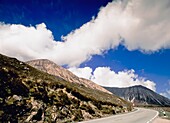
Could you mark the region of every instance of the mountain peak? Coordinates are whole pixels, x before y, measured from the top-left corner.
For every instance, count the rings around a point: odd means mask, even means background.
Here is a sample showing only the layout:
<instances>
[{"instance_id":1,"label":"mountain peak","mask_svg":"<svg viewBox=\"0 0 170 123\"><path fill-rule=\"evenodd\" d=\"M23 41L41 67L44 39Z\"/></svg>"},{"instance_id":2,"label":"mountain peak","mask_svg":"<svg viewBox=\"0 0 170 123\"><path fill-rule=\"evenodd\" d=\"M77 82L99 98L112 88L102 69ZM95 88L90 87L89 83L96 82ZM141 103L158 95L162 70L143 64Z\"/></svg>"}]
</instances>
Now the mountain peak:
<instances>
[{"instance_id":1,"label":"mountain peak","mask_svg":"<svg viewBox=\"0 0 170 123\"><path fill-rule=\"evenodd\" d=\"M137 88L146 89L152 91L152 90L142 85L133 85L135 86L130 86L130 88Z\"/></svg>"},{"instance_id":2,"label":"mountain peak","mask_svg":"<svg viewBox=\"0 0 170 123\"><path fill-rule=\"evenodd\" d=\"M112 87L103 87L114 94L123 98L136 104L137 105L153 105L166 106L170 106L170 99L167 98L161 95L160 95L153 91L148 88L145 87L141 85L136 85L134 86L122 88Z\"/></svg>"},{"instance_id":3,"label":"mountain peak","mask_svg":"<svg viewBox=\"0 0 170 123\"><path fill-rule=\"evenodd\" d=\"M80 78L68 70L62 67L47 59L36 59L38 60L34 60L26 62L28 64L35 68L45 72L52 75L59 77L65 80L73 83L77 83L93 89L96 89L101 91L106 92L111 94L112 93L102 87L91 81L83 78Z\"/></svg>"}]
</instances>

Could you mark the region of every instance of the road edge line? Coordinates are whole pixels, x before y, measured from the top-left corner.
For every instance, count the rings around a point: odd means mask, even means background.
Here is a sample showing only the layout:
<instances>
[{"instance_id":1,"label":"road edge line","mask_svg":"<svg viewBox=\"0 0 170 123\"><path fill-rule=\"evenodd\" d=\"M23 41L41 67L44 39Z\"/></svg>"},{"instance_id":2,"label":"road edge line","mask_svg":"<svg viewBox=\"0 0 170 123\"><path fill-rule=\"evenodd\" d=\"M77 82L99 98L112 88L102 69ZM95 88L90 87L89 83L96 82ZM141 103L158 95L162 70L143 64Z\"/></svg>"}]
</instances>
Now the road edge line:
<instances>
[{"instance_id":1,"label":"road edge line","mask_svg":"<svg viewBox=\"0 0 170 123\"><path fill-rule=\"evenodd\" d=\"M152 119L147 122L147 123L151 123L159 114L158 110L157 112L156 110L157 113Z\"/></svg>"},{"instance_id":2,"label":"road edge line","mask_svg":"<svg viewBox=\"0 0 170 123\"><path fill-rule=\"evenodd\" d=\"M87 122L88 123L90 121L97 120L95 121L100 120L114 116L118 116L123 115L132 114L138 112L140 108L135 108L136 110L124 113L122 113L118 114L105 117L98 118L92 119L87 120L78 122L76 123L86 123Z\"/></svg>"}]
</instances>

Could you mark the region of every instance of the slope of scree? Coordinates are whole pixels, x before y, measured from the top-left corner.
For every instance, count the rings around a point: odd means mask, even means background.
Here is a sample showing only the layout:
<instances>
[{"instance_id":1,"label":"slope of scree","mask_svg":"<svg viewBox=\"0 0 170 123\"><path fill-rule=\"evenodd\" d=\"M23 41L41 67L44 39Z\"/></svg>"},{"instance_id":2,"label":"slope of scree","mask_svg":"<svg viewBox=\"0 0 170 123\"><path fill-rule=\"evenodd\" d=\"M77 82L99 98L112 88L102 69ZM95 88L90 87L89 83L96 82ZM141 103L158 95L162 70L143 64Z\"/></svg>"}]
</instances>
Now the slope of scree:
<instances>
[{"instance_id":1,"label":"slope of scree","mask_svg":"<svg viewBox=\"0 0 170 123\"><path fill-rule=\"evenodd\" d=\"M88 88L82 85L68 82L60 78L40 71L14 58L7 57L3 55L0 55L0 121L5 122L9 122L13 123L17 122L21 123L26 122L35 122L40 121L45 123L56 122L58 123L78 121L101 117L108 115L119 113L131 110L131 105L122 99L104 92L93 89Z\"/></svg>"},{"instance_id":2,"label":"slope of scree","mask_svg":"<svg viewBox=\"0 0 170 123\"><path fill-rule=\"evenodd\" d=\"M170 99L167 98L158 94L155 92L143 86L139 85L137 86L135 86L124 88L109 87L105 87L105 89L109 90L111 92L116 95L121 97L127 100L132 102L137 105L141 105L145 106L150 105L155 106L153 105L158 106L170 106Z\"/></svg>"},{"instance_id":3,"label":"slope of scree","mask_svg":"<svg viewBox=\"0 0 170 123\"><path fill-rule=\"evenodd\" d=\"M78 77L68 70L60 66L59 66L53 62L49 60L45 59L36 59L38 60L34 60L26 62L28 64L35 68L48 73L59 77L62 78L67 81L74 83L82 84L87 87L89 88L96 89L101 91L106 92L111 94L112 93L102 87L89 80L82 78L80 78Z\"/></svg>"}]
</instances>

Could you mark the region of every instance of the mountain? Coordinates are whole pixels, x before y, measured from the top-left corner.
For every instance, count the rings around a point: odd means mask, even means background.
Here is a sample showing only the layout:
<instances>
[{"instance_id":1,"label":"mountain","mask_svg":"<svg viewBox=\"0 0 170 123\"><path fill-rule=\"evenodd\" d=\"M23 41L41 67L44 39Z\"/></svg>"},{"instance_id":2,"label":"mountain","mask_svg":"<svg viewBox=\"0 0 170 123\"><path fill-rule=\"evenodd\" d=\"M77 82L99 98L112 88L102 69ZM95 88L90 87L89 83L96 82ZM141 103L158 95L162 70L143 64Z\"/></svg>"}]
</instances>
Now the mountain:
<instances>
[{"instance_id":1,"label":"mountain","mask_svg":"<svg viewBox=\"0 0 170 123\"><path fill-rule=\"evenodd\" d=\"M82 85L75 83L70 83L59 77L54 76L38 70L14 58L11 58L0 54L0 122L9 122L13 123L20 122L18 123L29 122L41 122L48 123L55 122L60 123L78 121L101 117L108 115L114 114L131 110L132 108L131 104L124 100L114 95L109 94L95 89L88 88Z\"/></svg>"},{"instance_id":2,"label":"mountain","mask_svg":"<svg viewBox=\"0 0 170 123\"><path fill-rule=\"evenodd\" d=\"M149 105L166 106L170 106L170 99L167 98L158 94L155 92L143 86L139 85L136 86L135 86L124 88L108 87L103 87L106 89L116 95L122 97L122 98L132 102L137 105Z\"/></svg>"},{"instance_id":3,"label":"mountain","mask_svg":"<svg viewBox=\"0 0 170 123\"><path fill-rule=\"evenodd\" d=\"M89 80L83 78L79 78L79 77L73 74L73 73L66 69L60 66L59 66L53 62L49 60L45 59L37 59L39 60L34 60L26 62L28 64L35 68L48 73L52 75L54 75L58 77L62 78L67 81L74 83L82 84L83 85L89 88L96 89L101 91L106 92L111 94L112 93L102 87Z\"/></svg>"}]
</instances>

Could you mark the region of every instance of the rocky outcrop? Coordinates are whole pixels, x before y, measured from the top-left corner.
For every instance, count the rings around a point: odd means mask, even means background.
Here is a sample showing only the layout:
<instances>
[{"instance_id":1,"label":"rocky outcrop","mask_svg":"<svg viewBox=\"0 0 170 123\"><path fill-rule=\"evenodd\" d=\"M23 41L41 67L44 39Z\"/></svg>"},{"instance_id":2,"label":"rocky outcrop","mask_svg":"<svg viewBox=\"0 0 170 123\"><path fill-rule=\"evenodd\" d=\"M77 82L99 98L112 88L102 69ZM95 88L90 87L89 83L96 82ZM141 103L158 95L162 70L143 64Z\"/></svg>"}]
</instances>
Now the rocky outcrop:
<instances>
[{"instance_id":1,"label":"rocky outcrop","mask_svg":"<svg viewBox=\"0 0 170 123\"><path fill-rule=\"evenodd\" d=\"M53 62L49 60L45 59L37 59L39 60L34 60L26 62L28 64L35 68L48 73L52 75L54 75L64 79L64 80L74 83L82 84L83 85L90 88L99 90L105 92L112 94L109 91L100 86L89 80L82 78L80 78L78 77L68 70L60 66L59 66Z\"/></svg>"},{"instance_id":2,"label":"rocky outcrop","mask_svg":"<svg viewBox=\"0 0 170 123\"><path fill-rule=\"evenodd\" d=\"M107 87L104 88L108 90L111 92L116 95L134 103L136 105L144 105L144 106L148 105L165 106L170 106L170 99L167 98L161 95L160 95L153 91L143 86L139 85L138 86L134 86L125 88Z\"/></svg>"},{"instance_id":3,"label":"rocky outcrop","mask_svg":"<svg viewBox=\"0 0 170 123\"><path fill-rule=\"evenodd\" d=\"M127 111L130 111L132 107L129 103L122 99L116 96L94 89L88 88L82 85L75 83L71 83L66 81L61 78L54 76L38 70L14 58L7 57L0 54L0 122L5 123L9 122L12 123L24 123L26 122L31 123L35 122L42 123L50 123L54 122L61 123L76 122L89 119L101 117L108 115L115 114Z\"/></svg>"}]
</instances>

